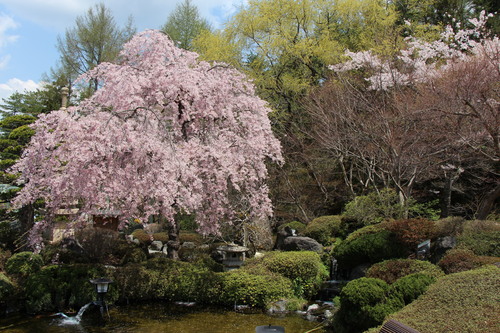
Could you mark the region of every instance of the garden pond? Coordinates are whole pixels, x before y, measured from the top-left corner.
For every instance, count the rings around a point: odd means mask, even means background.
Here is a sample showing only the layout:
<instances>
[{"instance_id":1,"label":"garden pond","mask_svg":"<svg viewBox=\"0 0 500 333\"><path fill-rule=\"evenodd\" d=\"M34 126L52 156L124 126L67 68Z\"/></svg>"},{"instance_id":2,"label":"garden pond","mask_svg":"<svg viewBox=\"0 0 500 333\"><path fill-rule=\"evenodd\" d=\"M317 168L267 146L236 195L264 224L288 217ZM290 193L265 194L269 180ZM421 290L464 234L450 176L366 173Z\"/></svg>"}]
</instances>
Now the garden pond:
<instances>
[{"instance_id":1,"label":"garden pond","mask_svg":"<svg viewBox=\"0 0 500 333\"><path fill-rule=\"evenodd\" d=\"M284 327L286 333L303 333L307 332L324 333L320 323L308 321L296 314L282 315L278 316L261 313L240 313L226 309L200 307L194 306L190 307L175 305L167 305L163 303L154 303L152 304L144 304L113 306L109 308L109 318L105 325L98 325L85 321L85 315L80 323L70 319L77 314L70 314L69 320L60 314L33 317L17 315L0 319L0 332L19 333L35 332L40 333L123 333L130 332L153 333L163 332L190 333L200 332L207 333L255 333L255 326L271 324Z\"/></svg>"}]
</instances>

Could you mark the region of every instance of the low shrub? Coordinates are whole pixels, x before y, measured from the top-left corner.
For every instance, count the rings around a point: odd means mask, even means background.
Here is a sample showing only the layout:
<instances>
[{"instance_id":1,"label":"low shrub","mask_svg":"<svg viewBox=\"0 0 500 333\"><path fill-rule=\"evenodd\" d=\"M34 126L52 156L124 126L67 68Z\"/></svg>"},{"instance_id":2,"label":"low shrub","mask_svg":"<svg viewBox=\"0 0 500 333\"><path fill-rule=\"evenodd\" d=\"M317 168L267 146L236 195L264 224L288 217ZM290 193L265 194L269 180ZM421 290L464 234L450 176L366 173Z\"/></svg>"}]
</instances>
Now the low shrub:
<instances>
[{"instance_id":1,"label":"low shrub","mask_svg":"<svg viewBox=\"0 0 500 333\"><path fill-rule=\"evenodd\" d=\"M339 266L345 269L349 269L363 263L374 263L393 258L400 258L406 256L408 249L399 244L396 239L394 234L387 230L379 229L375 229L368 233L360 233L359 236L353 237L349 237L334 248L332 254L338 260Z\"/></svg>"},{"instance_id":2,"label":"low shrub","mask_svg":"<svg viewBox=\"0 0 500 333\"><path fill-rule=\"evenodd\" d=\"M198 245L203 244L204 240L203 241L203 236L195 232L191 231L185 231L181 230L179 234L179 239L181 243L181 244L185 242L190 242L194 243Z\"/></svg>"},{"instance_id":3,"label":"low shrub","mask_svg":"<svg viewBox=\"0 0 500 333\"><path fill-rule=\"evenodd\" d=\"M389 259L375 264L370 267L366 273L366 277L377 278L385 281L390 284L403 277L415 273L421 273L437 278L444 275L444 273L441 268L427 261L408 259Z\"/></svg>"},{"instance_id":4,"label":"low shrub","mask_svg":"<svg viewBox=\"0 0 500 333\"><path fill-rule=\"evenodd\" d=\"M14 293L16 288L12 281L4 274L0 272L0 302L4 302L8 300Z\"/></svg>"},{"instance_id":5,"label":"low shrub","mask_svg":"<svg viewBox=\"0 0 500 333\"><path fill-rule=\"evenodd\" d=\"M263 267L271 272L279 274L289 279L292 283L294 291L296 296L308 298L314 296L321 286L323 282L328 276L327 268L322 262L321 258L317 253L310 251L296 251L282 252L274 251L266 254L261 260Z\"/></svg>"},{"instance_id":6,"label":"low shrub","mask_svg":"<svg viewBox=\"0 0 500 333\"><path fill-rule=\"evenodd\" d=\"M5 269L8 274L22 277L26 277L30 275L39 271L43 265L43 260L41 256L32 252L27 251L23 252L17 253L8 259L5 265Z\"/></svg>"},{"instance_id":7,"label":"low shrub","mask_svg":"<svg viewBox=\"0 0 500 333\"><path fill-rule=\"evenodd\" d=\"M340 310L335 314L334 327L339 327L339 331L356 332L361 332L382 322L387 315L396 311L403 307L403 302L399 296L390 297L390 286L384 281L379 279L363 277L350 282L343 288L340 294Z\"/></svg>"},{"instance_id":8,"label":"low shrub","mask_svg":"<svg viewBox=\"0 0 500 333\"><path fill-rule=\"evenodd\" d=\"M159 233L154 233L153 236L152 235L154 241L160 241L164 243L168 242L169 238L167 232L157 232Z\"/></svg>"},{"instance_id":9,"label":"low shrub","mask_svg":"<svg viewBox=\"0 0 500 333\"><path fill-rule=\"evenodd\" d=\"M461 234L464 228L465 219L461 217L449 217L444 219L441 219L435 222L435 236L438 237L453 236L457 236Z\"/></svg>"},{"instance_id":10,"label":"low shrub","mask_svg":"<svg viewBox=\"0 0 500 333\"><path fill-rule=\"evenodd\" d=\"M436 278L428 275L424 273L415 273L403 277L399 279L392 284L390 288L391 293L398 296L403 300L405 305L406 305L412 302L425 292L430 285L436 281Z\"/></svg>"},{"instance_id":11,"label":"low shrub","mask_svg":"<svg viewBox=\"0 0 500 333\"><path fill-rule=\"evenodd\" d=\"M474 269L486 264L492 264L498 262L500 262L500 258L496 257L481 256L477 256L473 251L466 249L453 249L448 251L442 259L438 263L439 267L441 267L446 274L456 273L469 270Z\"/></svg>"},{"instance_id":12,"label":"low shrub","mask_svg":"<svg viewBox=\"0 0 500 333\"><path fill-rule=\"evenodd\" d=\"M171 301L194 301L207 304L217 304L221 290L221 278L215 273L203 266L173 260L165 258L154 258L139 264L131 264L117 268L114 277L117 286L120 290L120 301L137 300L144 301L161 299ZM138 285L137 281L142 281Z\"/></svg>"},{"instance_id":13,"label":"low shrub","mask_svg":"<svg viewBox=\"0 0 500 333\"><path fill-rule=\"evenodd\" d=\"M259 275L250 273L240 270L235 270L225 273L219 273L222 277L222 292L221 303L226 305L239 304L244 304L256 307L265 308L271 302L285 298L289 298L293 296L291 281L283 276L276 274Z\"/></svg>"},{"instance_id":14,"label":"low shrub","mask_svg":"<svg viewBox=\"0 0 500 333\"><path fill-rule=\"evenodd\" d=\"M27 312L34 313L44 311L62 311L70 309L76 309L96 299L94 287L89 281L90 279L108 275L102 266L92 265L77 264L75 265L56 265L48 266L33 274L28 277L22 287L26 298L25 305ZM112 287L106 297L112 303L117 297L117 290Z\"/></svg>"},{"instance_id":15,"label":"low shrub","mask_svg":"<svg viewBox=\"0 0 500 333\"><path fill-rule=\"evenodd\" d=\"M402 244L409 249L416 250L418 244L425 240L433 238L435 234L435 226L434 222L426 219L418 218L413 219L401 219L389 222L386 226L387 230L391 231L396 235L396 239Z\"/></svg>"},{"instance_id":16,"label":"low shrub","mask_svg":"<svg viewBox=\"0 0 500 333\"><path fill-rule=\"evenodd\" d=\"M458 248L468 249L475 253L476 255L500 257L500 231L478 231L474 232L465 232L457 238Z\"/></svg>"},{"instance_id":17,"label":"low shrub","mask_svg":"<svg viewBox=\"0 0 500 333\"><path fill-rule=\"evenodd\" d=\"M152 241L152 236L149 234L143 229L137 229L132 232L132 236L136 239L142 244L149 245Z\"/></svg>"},{"instance_id":18,"label":"low shrub","mask_svg":"<svg viewBox=\"0 0 500 333\"><path fill-rule=\"evenodd\" d=\"M406 306L400 311L388 317L401 322L421 332L431 333L452 332L467 332L471 333L498 332L500 305L498 300L500 280L500 268L489 264L480 268L445 276L437 280L434 284L430 285L427 291L412 303Z\"/></svg>"},{"instance_id":19,"label":"low shrub","mask_svg":"<svg viewBox=\"0 0 500 333\"><path fill-rule=\"evenodd\" d=\"M330 244L338 236L340 231L341 217L337 215L330 216L323 216L316 218L309 222L305 228L302 233L304 236L312 238L324 245Z\"/></svg>"},{"instance_id":20,"label":"low shrub","mask_svg":"<svg viewBox=\"0 0 500 333\"><path fill-rule=\"evenodd\" d=\"M306 228L306 224L303 223L299 221L294 221L286 223L285 223L281 225L278 227L278 231L280 231L287 227L288 227L294 230L298 233L302 233L302 231Z\"/></svg>"}]
</instances>

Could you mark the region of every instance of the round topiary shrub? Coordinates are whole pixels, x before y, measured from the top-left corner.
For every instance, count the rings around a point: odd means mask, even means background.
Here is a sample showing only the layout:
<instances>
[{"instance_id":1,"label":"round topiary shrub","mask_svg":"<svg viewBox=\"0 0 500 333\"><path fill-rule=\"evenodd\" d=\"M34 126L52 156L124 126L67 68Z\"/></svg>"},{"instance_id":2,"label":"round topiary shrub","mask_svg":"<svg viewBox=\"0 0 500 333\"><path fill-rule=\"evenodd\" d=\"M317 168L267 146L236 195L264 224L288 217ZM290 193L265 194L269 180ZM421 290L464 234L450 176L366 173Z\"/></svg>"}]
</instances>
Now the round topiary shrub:
<instances>
[{"instance_id":1,"label":"round topiary shrub","mask_svg":"<svg viewBox=\"0 0 500 333\"><path fill-rule=\"evenodd\" d=\"M24 277L39 271L43 265L43 260L41 256L32 252L26 251L25 252L15 253L12 257L8 259L5 265L5 269L8 274Z\"/></svg>"},{"instance_id":2,"label":"round topiary shrub","mask_svg":"<svg viewBox=\"0 0 500 333\"><path fill-rule=\"evenodd\" d=\"M254 307L265 308L269 303L280 299L292 297L293 295L291 281L284 277L276 274L260 275L252 274L239 269L224 273L217 273L222 275L222 295L221 300L224 305L245 304Z\"/></svg>"},{"instance_id":3,"label":"round topiary shrub","mask_svg":"<svg viewBox=\"0 0 500 333\"><path fill-rule=\"evenodd\" d=\"M143 229L137 229L132 232L132 236L136 239L142 244L148 245L151 244L152 240L152 236L149 234Z\"/></svg>"},{"instance_id":4,"label":"round topiary shrub","mask_svg":"<svg viewBox=\"0 0 500 333\"><path fill-rule=\"evenodd\" d=\"M340 296L340 309L336 314L338 324L345 327L349 327L351 332L360 332L377 325L383 322L384 318L389 314L395 312L404 306L400 297L390 297L390 288L388 284L382 280L378 279L365 277L351 281L342 290Z\"/></svg>"},{"instance_id":5,"label":"round topiary shrub","mask_svg":"<svg viewBox=\"0 0 500 333\"><path fill-rule=\"evenodd\" d=\"M391 292L395 295L399 296L403 300L406 305L412 302L425 292L430 285L436 281L437 279L424 273L415 273L403 277L399 279L391 285Z\"/></svg>"},{"instance_id":6,"label":"round topiary shrub","mask_svg":"<svg viewBox=\"0 0 500 333\"><path fill-rule=\"evenodd\" d=\"M319 254L311 251L294 251L282 252L274 251L266 254L261 260L263 266L268 270L272 272L277 273L287 278L292 282L294 291L297 297L303 297L308 298L313 296L319 289L324 281L328 276L327 268L323 263Z\"/></svg>"},{"instance_id":7,"label":"round topiary shrub","mask_svg":"<svg viewBox=\"0 0 500 333\"><path fill-rule=\"evenodd\" d=\"M389 222L386 227L387 229L395 234L397 240L406 247L411 250L416 249L418 244L425 240L433 238L436 232L435 222L431 221L427 219L417 218L411 219L401 219Z\"/></svg>"},{"instance_id":8,"label":"round topiary shrub","mask_svg":"<svg viewBox=\"0 0 500 333\"><path fill-rule=\"evenodd\" d=\"M299 221L293 221L281 225L278 227L278 231L280 231L287 227L288 227L294 230L299 234L303 232L306 227L307 226L303 223Z\"/></svg>"},{"instance_id":9,"label":"round topiary shrub","mask_svg":"<svg viewBox=\"0 0 500 333\"><path fill-rule=\"evenodd\" d=\"M448 251L442 259L438 263L439 267L441 267L446 274L456 273L473 269L479 267L483 264L480 259L480 257L475 254L470 250L466 249L453 249Z\"/></svg>"},{"instance_id":10,"label":"round topiary shrub","mask_svg":"<svg viewBox=\"0 0 500 333\"><path fill-rule=\"evenodd\" d=\"M468 249L474 252L476 255L500 257L500 231L490 230L492 231L477 231L473 232L469 231L464 233L458 237L457 242L459 248Z\"/></svg>"},{"instance_id":11,"label":"round topiary shrub","mask_svg":"<svg viewBox=\"0 0 500 333\"><path fill-rule=\"evenodd\" d=\"M437 278L444 275L444 272L437 266L427 261L408 259L389 259L375 264L370 267L366 274L366 277L377 278L385 281L390 284L403 277L415 273L422 273Z\"/></svg>"},{"instance_id":12,"label":"round topiary shrub","mask_svg":"<svg viewBox=\"0 0 500 333\"><path fill-rule=\"evenodd\" d=\"M341 221L341 217L336 215L330 216L322 216L315 219L309 222L305 228L302 233L304 236L312 238L324 245L330 244L335 238L339 234Z\"/></svg>"},{"instance_id":13,"label":"round topiary shrub","mask_svg":"<svg viewBox=\"0 0 500 333\"><path fill-rule=\"evenodd\" d=\"M374 263L388 259L406 257L407 249L396 241L394 234L387 230L365 227L370 229L370 233L363 233L359 232L355 238L350 236L344 241L334 248L332 254L338 260L339 266L345 269L350 269L358 265L365 263Z\"/></svg>"}]
</instances>

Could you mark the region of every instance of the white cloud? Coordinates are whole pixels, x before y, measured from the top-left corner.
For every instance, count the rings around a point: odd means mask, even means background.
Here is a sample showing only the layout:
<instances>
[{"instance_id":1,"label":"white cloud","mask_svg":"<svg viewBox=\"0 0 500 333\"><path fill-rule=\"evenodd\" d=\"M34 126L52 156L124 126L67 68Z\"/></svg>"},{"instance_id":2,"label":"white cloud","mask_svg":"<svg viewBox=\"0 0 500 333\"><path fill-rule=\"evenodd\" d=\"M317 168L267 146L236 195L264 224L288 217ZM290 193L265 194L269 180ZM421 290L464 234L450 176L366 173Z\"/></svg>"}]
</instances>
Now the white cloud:
<instances>
[{"instance_id":1,"label":"white cloud","mask_svg":"<svg viewBox=\"0 0 500 333\"><path fill-rule=\"evenodd\" d=\"M12 29L17 29L18 25L11 17L4 14L5 13L0 13L0 52L8 44L16 41L19 36L10 34L7 32ZM7 54L7 55L0 56L0 70L4 69L8 64L11 58L11 56Z\"/></svg>"},{"instance_id":2,"label":"white cloud","mask_svg":"<svg viewBox=\"0 0 500 333\"><path fill-rule=\"evenodd\" d=\"M39 88L40 84L35 82L31 80L24 81L16 78L12 78L5 83L0 83L0 100L8 97L12 94L16 92L16 91L22 93L26 91L33 91Z\"/></svg>"}]
</instances>

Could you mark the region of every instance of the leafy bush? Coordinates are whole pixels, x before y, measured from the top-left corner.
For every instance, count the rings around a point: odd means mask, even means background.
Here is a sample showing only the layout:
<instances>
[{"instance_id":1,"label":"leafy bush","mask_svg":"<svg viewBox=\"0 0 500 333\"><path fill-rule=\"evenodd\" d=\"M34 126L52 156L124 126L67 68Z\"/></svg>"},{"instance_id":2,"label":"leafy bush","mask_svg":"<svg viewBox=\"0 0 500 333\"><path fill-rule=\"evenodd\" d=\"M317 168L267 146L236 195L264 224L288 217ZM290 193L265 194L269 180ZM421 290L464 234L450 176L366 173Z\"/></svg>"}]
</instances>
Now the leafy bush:
<instances>
[{"instance_id":1,"label":"leafy bush","mask_svg":"<svg viewBox=\"0 0 500 333\"><path fill-rule=\"evenodd\" d=\"M436 221L435 225L436 227L436 232L435 237L453 236L457 236L462 233L464 226L466 220L461 217L450 217Z\"/></svg>"},{"instance_id":2,"label":"leafy bush","mask_svg":"<svg viewBox=\"0 0 500 333\"><path fill-rule=\"evenodd\" d=\"M393 258L400 258L405 256L408 250L399 244L396 240L394 234L387 230L380 229L382 230L373 230L368 233L359 233L359 236L348 238L333 249L333 255L338 261L340 267L347 269L352 268L363 263L374 263Z\"/></svg>"},{"instance_id":3,"label":"leafy bush","mask_svg":"<svg viewBox=\"0 0 500 333\"><path fill-rule=\"evenodd\" d=\"M331 216L324 216L316 218L309 222L305 228L302 233L305 236L312 238L316 240L320 243L324 245L331 243L334 238L339 235L341 221L341 217L336 215Z\"/></svg>"},{"instance_id":4,"label":"leafy bush","mask_svg":"<svg viewBox=\"0 0 500 333\"><path fill-rule=\"evenodd\" d=\"M405 276L416 273L422 273L437 278L444 275L443 271L437 266L427 261L408 259L392 259L377 263L371 266L367 272L366 277L377 278L383 280L388 283L391 284L397 280Z\"/></svg>"},{"instance_id":5,"label":"leafy bush","mask_svg":"<svg viewBox=\"0 0 500 333\"><path fill-rule=\"evenodd\" d=\"M500 268L491 265L476 269L446 276L439 279L433 284L429 286L428 290L416 300L397 313L390 315L391 319L397 320L421 332L431 333L452 332L468 332L473 333L498 332L498 313L500 313L500 304L498 300L500 280Z\"/></svg>"},{"instance_id":6,"label":"leafy bush","mask_svg":"<svg viewBox=\"0 0 500 333\"><path fill-rule=\"evenodd\" d=\"M375 224L387 219L392 219L403 218L405 211L405 207L401 205L399 197L395 190L391 189L384 189L379 192L373 192L365 196L359 196L357 197L346 205L343 215L359 221L364 225Z\"/></svg>"},{"instance_id":7,"label":"leafy bush","mask_svg":"<svg viewBox=\"0 0 500 333\"><path fill-rule=\"evenodd\" d=\"M4 274L0 272L0 302L2 302L8 300L13 294L15 290L15 287L11 280Z\"/></svg>"},{"instance_id":8,"label":"leafy bush","mask_svg":"<svg viewBox=\"0 0 500 333\"><path fill-rule=\"evenodd\" d=\"M234 270L226 273L218 273L223 277L222 303L227 305L236 304L246 304L255 307L265 308L269 303L280 299L292 297L292 286L290 280L282 276L275 274L259 275L250 273L240 270Z\"/></svg>"},{"instance_id":9,"label":"leafy bush","mask_svg":"<svg viewBox=\"0 0 500 333\"><path fill-rule=\"evenodd\" d=\"M388 314L392 313L403 307L403 301L398 297L391 297L389 293L390 289L389 285L383 281L378 279L365 277L349 282L342 290L340 296L340 309L335 315L335 319L336 325L350 328L346 331L355 332L361 332L369 328L380 324Z\"/></svg>"},{"instance_id":10,"label":"leafy bush","mask_svg":"<svg viewBox=\"0 0 500 333\"><path fill-rule=\"evenodd\" d=\"M310 251L300 251L278 252L268 252L261 260L263 267L271 272L280 274L292 281L294 291L296 296L308 298L312 297L319 289L323 282L328 276L327 270L320 257L317 253Z\"/></svg>"},{"instance_id":11,"label":"leafy bush","mask_svg":"<svg viewBox=\"0 0 500 333\"><path fill-rule=\"evenodd\" d=\"M169 239L168 234L165 232L160 232L158 233L154 233L152 237L153 237L154 241L160 241L164 243L166 243Z\"/></svg>"},{"instance_id":12,"label":"leafy bush","mask_svg":"<svg viewBox=\"0 0 500 333\"><path fill-rule=\"evenodd\" d=\"M120 300L140 300L144 301L161 299L171 301L194 301L208 304L213 303L217 304L221 290L221 278L215 273L202 266L163 258L154 258L139 264L130 264L123 267L117 268L114 277L117 286L120 290ZM136 282L141 280L141 284Z\"/></svg>"},{"instance_id":13,"label":"leafy bush","mask_svg":"<svg viewBox=\"0 0 500 333\"><path fill-rule=\"evenodd\" d=\"M391 292L399 297L403 300L406 305L412 302L425 292L430 285L436 281L437 279L424 273L415 273L403 277L399 279L391 285Z\"/></svg>"},{"instance_id":14,"label":"leafy bush","mask_svg":"<svg viewBox=\"0 0 500 333\"><path fill-rule=\"evenodd\" d=\"M116 250L120 248L118 243L126 241L121 239L118 232L106 229L98 228L86 228L79 231L75 234L75 237L84 250L85 255L87 256L90 262L97 263L115 263L116 261L113 255Z\"/></svg>"},{"instance_id":15,"label":"leafy bush","mask_svg":"<svg viewBox=\"0 0 500 333\"><path fill-rule=\"evenodd\" d=\"M39 271L43 265L43 261L42 257L38 254L27 251L14 254L13 256L8 259L5 265L6 272L11 275L14 275L22 277L26 277L30 275Z\"/></svg>"},{"instance_id":16,"label":"leafy bush","mask_svg":"<svg viewBox=\"0 0 500 333\"><path fill-rule=\"evenodd\" d=\"M77 265L54 265L46 267L36 273L29 276L23 286L24 291L26 298L26 310L30 313L34 313L44 311L62 311L72 308L78 308L96 299L94 287L88 280L107 275L103 267L92 265L75 264ZM112 287L107 295L107 299L112 303L117 297L117 291Z\"/></svg>"},{"instance_id":17,"label":"leafy bush","mask_svg":"<svg viewBox=\"0 0 500 333\"><path fill-rule=\"evenodd\" d=\"M28 144L31 138L35 133L34 129L33 129L28 125L23 125L11 131L9 135L8 139L12 140L16 140L19 144L23 145Z\"/></svg>"},{"instance_id":18,"label":"leafy bush","mask_svg":"<svg viewBox=\"0 0 500 333\"><path fill-rule=\"evenodd\" d=\"M189 231L182 231L182 229L179 235L179 239L181 243L186 242L190 242L200 245L198 244L203 244L203 236L195 232Z\"/></svg>"},{"instance_id":19,"label":"leafy bush","mask_svg":"<svg viewBox=\"0 0 500 333\"><path fill-rule=\"evenodd\" d=\"M306 227L307 226L303 223L299 221L294 221L286 223L285 223L281 225L278 227L278 231L280 231L287 227L292 228L290 229L296 230L297 233L301 233Z\"/></svg>"},{"instance_id":20,"label":"leafy bush","mask_svg":"<svg viewBox=\"0 0 500 333\"><path fill-rule=\"evenodd\" d=\"M466 249L453 249L448 251L442 259L437 263L443 270L447 274L455 273L469 270L474 269L486 264L492 264L500 261L499 257L478 256L470 250Z\"/></svg>"},{"instance_id":21,"label":"leafy bush","mask_svg":"<svg viewBox=\"0 0 500 333\"><path fill-rule=\"evenodd\" d=\"M468 249L474 252L475 254L485 256L491 256L500 257L500 231L480 231L476 232L465 232L457 238L458 248Z\"/></svg>"},{"instance_id":22,"label":"leafy bush","mask_svg":"<svg viewBox=\"0 0 500 333\"><path fill-rule=\"evenodd\" d=\"M143 229L137 229L132 232L132 236L136 239L139 240L140 243L143 244L149 245L152 241L152 236L149 234Z\"/></svg>"},{"instance_id":23,"label":"leafy bush","mask_svg":"<svg viewBox=\"0 0 500 333\"><path fill-rule=\"evenodd\" d=\"M429 239L433 238L435 231L435 227L434 222L426 219L416 218L418 219L403 219L392 221L387 224L386 228L391 231L396 235L397 240L409 249L413 249L416 250L417 245L423 241Z\"/></svg>"}]
</instances>

